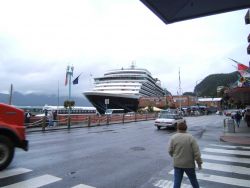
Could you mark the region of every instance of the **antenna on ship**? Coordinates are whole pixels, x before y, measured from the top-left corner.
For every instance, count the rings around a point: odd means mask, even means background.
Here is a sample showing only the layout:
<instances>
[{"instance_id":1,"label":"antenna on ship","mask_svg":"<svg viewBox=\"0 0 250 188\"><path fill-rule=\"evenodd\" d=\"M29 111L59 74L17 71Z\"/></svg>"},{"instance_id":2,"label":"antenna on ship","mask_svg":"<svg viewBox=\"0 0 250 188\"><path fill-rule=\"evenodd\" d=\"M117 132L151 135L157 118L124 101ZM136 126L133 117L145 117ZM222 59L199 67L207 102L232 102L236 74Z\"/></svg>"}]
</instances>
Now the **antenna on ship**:
<instances>
[{"instance_id":1,"label":"antenna on ship","mask_svg":"<svg viewBox=\"0 0 250 188\"><path fill-rule=\"evenodd\" d=\"M136 62L134 61L132 61L131 69L135 69Z\"/></svg>"}]
</instances>

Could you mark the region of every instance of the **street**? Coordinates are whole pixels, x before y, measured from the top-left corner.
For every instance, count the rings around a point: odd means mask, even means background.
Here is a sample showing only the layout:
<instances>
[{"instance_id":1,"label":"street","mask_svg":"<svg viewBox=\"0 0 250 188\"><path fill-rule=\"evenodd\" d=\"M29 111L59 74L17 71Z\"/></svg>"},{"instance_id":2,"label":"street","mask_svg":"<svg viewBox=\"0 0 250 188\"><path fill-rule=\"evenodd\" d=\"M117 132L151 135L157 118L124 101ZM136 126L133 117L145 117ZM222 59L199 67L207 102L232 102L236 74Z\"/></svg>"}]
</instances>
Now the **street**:
<instances>
[{"instance_id":1,"label":"street","mask_svg":"<svg viewBox=\"0 0 250 188\"><path fill-rule=\"evenodd\" d=\"M36 187L55 188L138 188L165 188L172 187L173 183L173 171L172 160L167 151L169 138L176 132L164 129L160 130L153 126L153 121L143 121L121 124L117 124L86 128L76 128L69 130L53 130L45 132L38 132L28 133L28 138L30 146L29 151L16 150L14 160L8 168L0 173L0 187L21 188L19 187L32 188ZM210 115L209 116L187 117L188 131L196 138L201 150L203 162L203 169L197 171L197 176L201 187L218 187L222 188L241 187L250 187L250 146L235 146L229 143L220 141L219 138L223 131L223 122L224 116ZM182 187L191 187L188 178L184 177L182 183Z\"/></svg>"}]
</instances>

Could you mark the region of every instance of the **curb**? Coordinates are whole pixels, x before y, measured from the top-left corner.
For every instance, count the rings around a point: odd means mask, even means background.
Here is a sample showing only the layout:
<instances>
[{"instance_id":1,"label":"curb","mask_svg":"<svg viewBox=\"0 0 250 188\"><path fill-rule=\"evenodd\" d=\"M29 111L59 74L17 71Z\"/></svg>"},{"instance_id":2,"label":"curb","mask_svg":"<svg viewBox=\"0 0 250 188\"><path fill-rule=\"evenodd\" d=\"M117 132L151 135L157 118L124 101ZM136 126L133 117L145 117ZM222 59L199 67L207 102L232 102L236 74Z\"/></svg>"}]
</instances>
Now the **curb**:
<instances>
[{"instance_id":1,"label":"curb","mask_svg":"<svg viewBox=\"0 0 250 188\"><path fill-rule=\"evenodd\" d=\"M250 137L246 136L220 136L220 141L233 143L234 144L250 145Z\"/></svg>"}]
</instances>

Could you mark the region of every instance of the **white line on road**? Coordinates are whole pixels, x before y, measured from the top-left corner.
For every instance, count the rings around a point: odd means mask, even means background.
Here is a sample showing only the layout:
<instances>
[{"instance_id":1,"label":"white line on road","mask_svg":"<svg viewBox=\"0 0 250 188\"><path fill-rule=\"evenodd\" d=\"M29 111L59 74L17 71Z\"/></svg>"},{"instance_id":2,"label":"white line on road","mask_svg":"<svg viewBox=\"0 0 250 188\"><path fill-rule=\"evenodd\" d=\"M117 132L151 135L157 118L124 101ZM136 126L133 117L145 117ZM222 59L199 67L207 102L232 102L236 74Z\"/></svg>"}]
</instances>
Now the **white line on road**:
<instances>
[{"instance_id":1,"label":"white line on road","mask_svg":"<svg viewBox=\"0 0 250 188\"><path fill-rule=\"evenodd\" d=\"M158 181L153 184L155 187L164 188L173 188L174 182L169 180L160 180ZM182 188L192 188L192 186L187 184L183 184L182 182L181 187Z\"/></svg>"},{"instance_id":2,"label":"white line on road","mask_svg":"<svg viewBox=\"0 0 250 188\"><path fill-rule=\"evenodd\" d=\"M250 163L250 159L248 158L241 158L237 157L225 156L213 155L203 154L201 155L202 159L208 159L220 161L235 162L240 163L244 163L248 164Z\"/></svg>"},{"instance_id":3,"label":"white line on road","mask_svg":"<svg viewBox=\"0 0 250 188\"><path fill-rule=\"evenodd\" d=\"M237 186L250 187L250 180L246 180L242 179L228 177L213 175L200 173L196 173L197 179L202 180L213 182L226 184L233 185ZM168 173L174 175L174 170L173 170ZM187 177L186 174L183 176Z\"/></svg>"},{"instance_id":4,"label":"white line on road","mask_svg":"<svg viewBox=\"0 0 250 188\"><path fill-rule=\"evenodd\" d=\"M238 145L240 146L223 145L213 144L209 144L210 146L214 146L227 148L238 149L250 149L250 147L244 146Z\"/></svg>"},{"instance_id":5,"label":"white line on road","mask_svg":"<svg viewBox=\"0 0 250 188\"><path fill-rule=\"evenodd\" d=\"M78 184L80 185L77 185L71 188L96 188L94 187L82 184Z\"/></svg>"},{"instance_id":6,"label":"white line on road","mask_svg":"<svg viewBox=\"0 0 250 188\"><path fill-rule=\"evenodd\" d=\"M44 175L42 176L37 177L24 181L20 182L6 186L2 187L3 188L36 188L44 186L49 184L60 180L62 179L54 176L48 175Z\"/></svg>"},{"instance_id":7,"label":"white line on road","mask_svg":"<svg viewBox=\"0 0 250 188\"><path fill-rule=\"evenodd\" d=\"M226 172L235 173L239 174L250 175L250 168L238 166L230 165L226 165L215 163L204 162L202 165L202 168L206 169L219 171Z\"/></svg>"},{"instance_id":8,"label":"white line on road","mask_svg":"<svg viewBox=\"0 0 250 188\"><path fill-rule=\"evenodd\" d=\"M221 153L230 154L239 155L243 155L250 156L250 151L234 150L218 149L208 148L204 148L203 151L208 152Z\"/></svg>"},{"instance_id":9,"label":"white line on road","mask_svg":"<svg viewBox=\"0 0 250 188\"><path fill-rule=\"evenodd\" d=\"M9 169L5 170L0 173L0 179L8 177L17 175L26 173L32 171L32 170L24 168L16 168L14 169Z\"/></svg>"}]
</instances>

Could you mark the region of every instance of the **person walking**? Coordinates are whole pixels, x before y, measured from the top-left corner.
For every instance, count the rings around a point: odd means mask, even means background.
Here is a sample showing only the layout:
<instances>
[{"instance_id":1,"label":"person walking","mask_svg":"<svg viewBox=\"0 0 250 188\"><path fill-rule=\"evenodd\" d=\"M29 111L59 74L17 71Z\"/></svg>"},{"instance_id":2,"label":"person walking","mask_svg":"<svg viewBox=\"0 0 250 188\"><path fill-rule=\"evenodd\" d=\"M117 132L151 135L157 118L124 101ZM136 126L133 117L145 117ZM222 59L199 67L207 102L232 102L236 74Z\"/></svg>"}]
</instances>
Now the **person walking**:
<instances>
[{"instance_id":1,"label":"person walking","mask_svg":"<svg viewBox=\"0 0 250 188\"><path fill-rule=\"evenodd\" d=\"M174 173L174 188L180 188L184 172L186 173L193 187L194 188L199 188L199 184L197 180L195 169L195 160L200 170L202 167L202 162L200 150L198 145L195 139L191 134L187 133L187 127L186 122L181 122L177 124L177 131L179 131L170 138L168 151L171 157L173 157Z\"/></svg>"},{"instance_id":2,"label":"person walking","mask_svg":"<svg viewBox=\"0 0 250 188\"><path fill-rule=\"evenodd\" d=\"M28 110L26 113L25 111L25 123L28 124L30 123L31 114Z\"/></svg>"},{"instance_id":3,"label":"person walking","mask_svg":"<svg viewBox=\"0 0 250 188\"><path fill-rule=\"evenodd\" d=\"M246 122L248 127L250 127L250 108L247 108L244 115L244 118Z\"/></svg>"},{"instance_id":4,"label":"person walking","mask_svg":"<svg viewBox=\"0 0 250 188\"><path fill-rule=\"evenodd\" d=\"M237 111L234 117L234 118L235 119L238 129L242 118L242 114L241 116L240 111Z\"/></svg>"}]
</instances>

